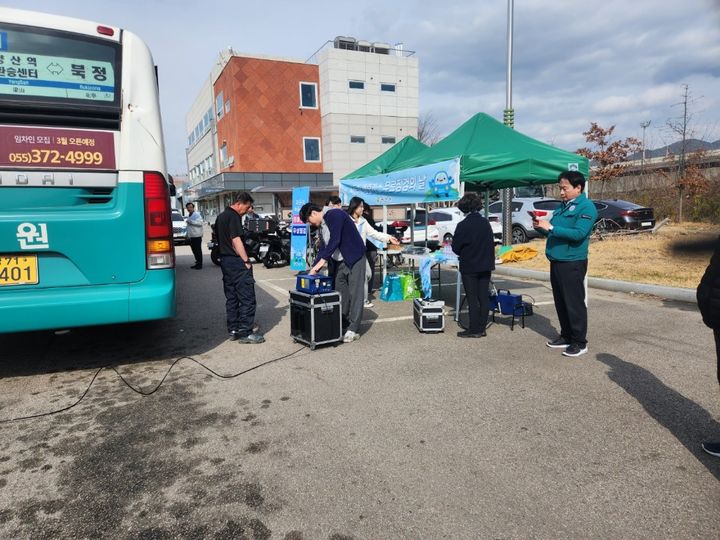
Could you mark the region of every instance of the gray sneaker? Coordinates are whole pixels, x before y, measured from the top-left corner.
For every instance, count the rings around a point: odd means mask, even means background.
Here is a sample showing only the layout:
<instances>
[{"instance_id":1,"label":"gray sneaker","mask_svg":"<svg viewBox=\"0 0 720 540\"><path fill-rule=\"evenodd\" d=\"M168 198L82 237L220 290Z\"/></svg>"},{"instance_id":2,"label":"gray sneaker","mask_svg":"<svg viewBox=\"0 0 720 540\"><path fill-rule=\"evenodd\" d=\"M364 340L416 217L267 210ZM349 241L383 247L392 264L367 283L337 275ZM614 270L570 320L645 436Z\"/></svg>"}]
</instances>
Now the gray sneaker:
<instances>
[{"instance_id":1,"label":"gray sneaker","mask_svg":"<svg viewBox=\"0 0 720 540\"><path fill-rule=\"evenodd\" d=\"M240 337L237 339L238 343L245 344L261 344L265 342L265 338L261 334L253 333L244 337Z\"/></svg>"}]
</instances>

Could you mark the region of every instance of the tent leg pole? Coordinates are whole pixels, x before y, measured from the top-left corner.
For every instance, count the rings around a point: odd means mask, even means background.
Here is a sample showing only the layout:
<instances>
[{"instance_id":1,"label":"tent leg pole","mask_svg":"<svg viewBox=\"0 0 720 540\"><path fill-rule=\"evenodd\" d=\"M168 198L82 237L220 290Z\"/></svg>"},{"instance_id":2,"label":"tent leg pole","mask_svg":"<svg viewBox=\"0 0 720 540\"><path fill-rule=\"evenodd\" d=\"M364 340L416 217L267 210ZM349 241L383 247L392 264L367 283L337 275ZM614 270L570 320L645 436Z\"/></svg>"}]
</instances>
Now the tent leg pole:
<instances>
[{"instance_id":1,"label":"tent leg pole","mask_svg":"<svg viewBox=\"0 0 720 540\"><path fill-rule=\"evenodd\" d=\"M387 246L385 250L385 255L383 258L383 277L381 287L382 289L382 284L384 284L387 273L387 260L389 255L389 251ZM387 206L383 204L383 232L387 235L387 222L388 218L387 211Z\"/></svg>"}]
</instances>

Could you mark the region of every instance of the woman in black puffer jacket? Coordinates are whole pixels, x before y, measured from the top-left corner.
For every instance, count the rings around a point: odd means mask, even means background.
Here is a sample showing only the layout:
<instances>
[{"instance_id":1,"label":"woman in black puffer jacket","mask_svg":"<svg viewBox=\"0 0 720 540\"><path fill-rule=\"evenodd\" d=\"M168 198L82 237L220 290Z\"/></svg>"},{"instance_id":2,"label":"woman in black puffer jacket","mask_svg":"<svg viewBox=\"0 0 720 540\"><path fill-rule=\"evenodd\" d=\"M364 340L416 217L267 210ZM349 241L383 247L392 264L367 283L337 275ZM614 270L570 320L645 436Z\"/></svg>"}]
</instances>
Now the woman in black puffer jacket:
<instances>
[{"instance_id":1,"label":"woman in black puffer jacket","mask_svg":"<svg viewBox=\"0 0 720 540\"><path fill-rule=\"evenodd\" d=\"M489 284L491 277L491 273L495 268L494 238L491 226L488 220L479 213L483 202L475 192L468 192L456 205L467 216L456 227L452 243L452 249L459 259L459 268L468 303L469 315L469 329L457 333L458 337L467 338L479 338L485 336L489 309Z\"/></svg>"},{"instance_id":2,"label":"woman in black puffer jacket","mask_svg":"<svg viewBox=\"0 0 720 540\"><path fill-rule=\"evenodd\" d=\"M709 327L713 329L716 348L718 382L720 383L720 240L719 240L714 253L697 289L697 302L705 324ZM705 451L710 454L715 456L720 457L720 442L705 442L702 446Z\"/></svg>"}]
</instances>

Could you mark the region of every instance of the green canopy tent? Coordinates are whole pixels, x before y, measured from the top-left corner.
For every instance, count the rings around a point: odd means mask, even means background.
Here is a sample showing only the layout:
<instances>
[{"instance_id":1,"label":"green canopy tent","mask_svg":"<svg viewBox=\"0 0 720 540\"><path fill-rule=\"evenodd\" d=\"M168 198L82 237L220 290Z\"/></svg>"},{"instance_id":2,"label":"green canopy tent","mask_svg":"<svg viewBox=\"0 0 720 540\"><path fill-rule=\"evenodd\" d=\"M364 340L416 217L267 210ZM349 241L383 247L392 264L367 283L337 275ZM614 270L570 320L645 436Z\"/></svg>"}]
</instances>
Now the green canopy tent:
<instances>
[{"instance_id":1,"label":"green canopy tent","mask_svg":"<svg viewBox=\"0 0 720 540\"><path fill-rule=\"evenodd\" d=\"M492 189L541 184L554 183L561 172L569 170L577 170L588 177L589 163L585 157L559 149L531 138L503 124L486 114L478 113L438 143L401 161L395 160L388 171L396 171L460 157L460 180L483 188Z\"/></svg>"},{"instance_id":2,"label":"green canopy tent","mask_svg":"<svg viewBox=\"0 0 720 540\"><path fill-rule=\"evenodd\" d=\"M379 156L356 170L343 177L342 179L351 179L362 178L382 174L394 169L395 164L408 160L419 153L429 148L428 146L411 136L407 136Z\"/></svg>"}]
</instances>

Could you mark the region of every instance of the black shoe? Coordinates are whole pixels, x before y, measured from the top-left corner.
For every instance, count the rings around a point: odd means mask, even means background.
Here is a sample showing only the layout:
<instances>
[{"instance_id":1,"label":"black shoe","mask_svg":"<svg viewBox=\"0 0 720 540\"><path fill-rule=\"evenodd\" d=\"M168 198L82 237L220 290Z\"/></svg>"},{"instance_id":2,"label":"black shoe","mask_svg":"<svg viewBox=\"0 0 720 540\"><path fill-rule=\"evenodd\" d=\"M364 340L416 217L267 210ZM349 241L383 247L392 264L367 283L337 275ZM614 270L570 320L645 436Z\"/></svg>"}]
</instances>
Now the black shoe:
<instances>
[{"instance_id":1,"label":"black shoe","mask_svg":"<svg viewBox=\"0 0 720 540\"><path fill-rule=\"evenodd\" d=\"M261 344L265 342L265 338L260 334L254 333L238 338L238 342L242 344Z\"/></svg>"},{"instance_id":2,"label":"black shoe","mask_svg":"<svg viewBox=\"0 0 720 540\"><path fill-rule=\"evenodd\" d=\"M191 266L192 269L196 269L198 270L202 269L202 266L200 266L194 265L196 266Z\"/></svg>"},{"instance_id":3,"label":"black shoe","mask_svg":"<svg viewBox=\"0 0 720 540\"><path fill-rule=\"evenodd\" d=\"M575 357L580 356L584 354L588 351L587 347L581 347L576 344L571 344L564 350L562 354L569 357Z\"/></svg>"},{"instance_id":4,"label":"black shoe","mask_svg":"<svg viewBox=\"0 0 720 540\"><path fill-rule=\"evenodd\" d=\"M561 336L551 341L546 342L546 345L551 348L566 348L572 344L567 340L563 337Z\"/></svg>"},{"instance_id":5,"label":"black shoe","mask_svg":"<svg viewBox=\"0 0 720 540\"><path fill-rule=\"evenodd\" d=\"M229 339L232 341L238 340L241 335L242 335L239 331L235 330L233 330L229 332Z\"/></svg>"},{"instance_id":6,"label":"black shoe","mask_svg":"<svg viewBox=\"0 0 720 540\"><path fill-rule=\"evenodd\" d=\"M703 442L702 447L705 452L716 457L720 457L720 442Z\"/></svg>"},{"instance_id":7,"label":"black shoe","mask_svg":"<svg viewBox=\"0 0 720 540\"><path fill-rule=\"evenodd\" d=\"M469 330L463 330L465 331L461 331L457 332L457 336L463 338L477 338L486 337L486 332L473 332Z\"/></svg>"}]
</instances>

